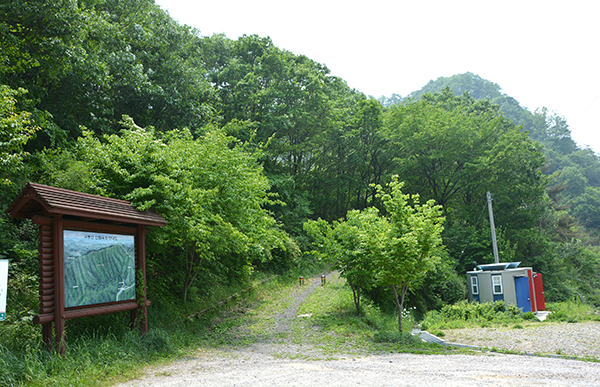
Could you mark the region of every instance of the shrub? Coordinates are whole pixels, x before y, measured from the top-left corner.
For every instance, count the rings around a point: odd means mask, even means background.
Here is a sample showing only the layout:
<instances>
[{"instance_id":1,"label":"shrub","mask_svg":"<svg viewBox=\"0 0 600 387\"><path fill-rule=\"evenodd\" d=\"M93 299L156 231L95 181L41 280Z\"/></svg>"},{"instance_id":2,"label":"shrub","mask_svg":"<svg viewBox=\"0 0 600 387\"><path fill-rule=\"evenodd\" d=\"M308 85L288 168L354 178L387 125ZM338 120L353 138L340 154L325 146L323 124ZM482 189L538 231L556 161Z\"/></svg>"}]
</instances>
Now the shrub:
<instances>
[{"instance_id":1,"label":"shrub","mask_svg":"<svg viewBox=\"0 0 600 387\"><path fill-rule=\"evenodd\" d=\"M403 332L401 333L396 330L391 331L377 331L374 335L374 341L380 343L393 343L405 345L412 345L420 343L420 339L407 332Z\"/></svg>"},{"instance_id":2,"label":"shrub","mask_svg":"<svg viewBox=\"0 0 600 387\"><path fill-rule=\"evenodd\" d=\"M565 302L549 303L547 305L547 310L552 312L547 317L547 321L560 321L574 323L581 321L593 320L597 320L598 316L590 306L583 303L578 299L573 299Z\"/></svg>"},{"instance_id":3,"label":"shrub","mask_svg":"<svg viewBox=\"0 0 600 387\"><path fill-rule=\"evenodd\" d=\"M511 304L507 304L503 301L497 301L493 303L482 303L462 301L452 305L446 305L439 311L431 311L426 314L421 324L421 328L425 330L432 329L451 329L462 328L467 324L475 324L484 327L488 327L493 323L506 323L534 318L533 313L523 314L521 309Z\"/></svg>"},{"instance_id":4,"label":"shrub","mask_svg":"<svg viewBox=\"0 0 600 387\"><path fill-rule=\"evenodd\" d=\"M537 319L537 318L533 312L530 311L523 314L522 317L525 320L533 320Z\"/></svg>"}]
</instances>

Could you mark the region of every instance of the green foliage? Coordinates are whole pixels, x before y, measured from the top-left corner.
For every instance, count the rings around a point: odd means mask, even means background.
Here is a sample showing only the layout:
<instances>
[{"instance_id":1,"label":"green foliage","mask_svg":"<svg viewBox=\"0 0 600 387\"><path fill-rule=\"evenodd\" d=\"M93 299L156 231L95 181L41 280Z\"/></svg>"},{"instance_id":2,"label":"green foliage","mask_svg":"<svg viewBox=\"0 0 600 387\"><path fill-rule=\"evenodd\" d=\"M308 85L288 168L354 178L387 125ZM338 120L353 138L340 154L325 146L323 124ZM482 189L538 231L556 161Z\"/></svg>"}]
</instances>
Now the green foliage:
<instances>
[{"instance_id":1,"label":"green foliage","mask_svg":"<svg viewBox=\"0 0 600 387\"><path fill-rule=\"evenodd\" d=\"M543 261L538 263L542 273L552 273L544 276L544 291L546 299L550 302L563 302L573 298L578 298L591 305L600 306L600 295L599 291L600 283L600 257L597 247L586 246L582 241L571 241L567 243L552 243L550 252Z\"/></svg>"},{"instance_id":2,"label":"green foliage","mask_svg":"<svg viewBox=\"0 0 600 387\"><path fill-rule=\"evenodd\" d=\"M321 218L330 222L344 216L348 210L365 208L371 204L375 193L368 185L379 182L388 171L392 159L386 156L387 148L379 131L382 124L381 104L349 88L343 80L330 75L326 67L307 58L275 47L270 39L256 36L243 36L235 41L226 40L221 34L204 39L205 48L210 52L209 73L219 98L224 123L238 120L252 123L256 134L252 141L265 144L264 167L272 185L272 190L286 203L285 207L273 206L271 210L289 233L297 237L305 220ZM244 141L251 140L253 133L243 130L232 134Z\"/></svg>"},{"instance_id":3,"label":"green foliage","mask_svg":"<svg viewBox=\"0 0 600 387\"><path fill-rule=\"evenodd\" d=\"M270 251L271 257L267 260L259 260L253 262L257 270L266 273L272 273L282 275L292 270L303 266L302 261L303 253L294 239L288 235L284 234L280 236L283 238L282 243L279 247L275 247Z\"/></svg>"},{"instance_id":4,"label":"green foliage","mask_svg":"<svg viewBox=\"0 0 600 387\"><path fill-rule=\"evenodd\" d=\"M555 254L555 249L562 249L557 245L551 245L542 239L548 238L563 243L572 243L574 239L580 240L587 245L593 245L598 235L598 226L596 210L596 191L600 183L600 158L590 149L578 146L573 142L568 124L564 118L546 108L538 109L533 113L522 107L512 98L502 93L499 86L470 73L447 77L443 77L431 82L421 90L410 95L414 99L429 93L438 93L448 87L459 97L467 90L475 99L488 99L498 105L505 117L522 126L522 131L529 134L530 138L542 145L541 150L547 160L541 170L554 180L548 182L547 190L550 200L545 206L551 210L540 213L539 217L542 234L534 239L531 234L518 236L527 240L528 248L521 241L513 243L518 245L517 259L535 265L546 256ZM552 284L548 289L556 295L564 291L558 287L554 293ZM478 255L475 249L469 248L469 255L474 256ZM455 227L447 226L447 234ZM449 250L453 250L452 243L447 243ZM539 258L529 259L539 254ZM589 278L581 281L587 282ZM495 188L492 192L497 193Z\"/></svg>"},{"instance_id":5,"label":"green foliage","mask_svg":"<svg viewBox=\"0 0 600 387\"><path fill-rule=\"evenodd\" d=\"M355 210L348 213L345 221L336 222L331 226L323 220L305 223L305 229L315 240L315 244L318 248L317 253L329 260L346 280L352 289L357 315L361 313L360 302L361 290L371 288L376 282L386 287L390 286L394 293L394 298L398 312L399 331L402 331L402 314L405 296L409 288L415 288L421 283L427 273L435 268L440 259L442 222L441 207L434 205L433 199L421 206L418 196L402 194L402 184L395 179L388 185L389 193L380 186L375 187L389 215L383 218L376 208L369 208L362 211Z\"/></svg>"},{"instance_id":6,"label":"green foliage","mask_svg":"<svg viewBox=\"0 0 600 387\"><path fill-rule=\"evenodd\" d=\"M572 323L576 323L582 321L600 321L600 311L596 308L594 308L589 305L582 303L580 299L576 298L561 302L546 303L546 309L551 312L547 317L547 321L560 321Z\"/></svg>"},{"instance_id":7,"label":"green foliage","mask_svg":"<svg viewBox=\"0 0 600 387\"><path fill-rule=\"evenodd\" d=\"M352 290L357 316L362 312L360 303L362 290L368 289L374 285L377 268L375 264L373 252L370 246L370 239L373 233L386 231L382 229L388 226L384 218L380 217L377 208L370 208L363 211L354 210L347 213L347 220L336 222L331 226L323 220L306 222L304 227L308 234L314 238L317 249L315 251L324 261L329 262L334 270L338 270L341 276L345 278Z\"/></svg>"},{"instance_id":8,"label":"green foliage","mask_svg":"<svg viewBox=\"0 0 600 387\"><path fill-rule=\"evenodd\" d=\"M507 305L504 301L498 301L491 303L480 303L463 300L463 301L450 305L446 305L439 311L434 310L427 312L421 324L422 330L429 330L462 328L470 324L483 325L489 325L489 323L504 323L517 322L525 320L531 320L531 315L523 314L521 310L514 305L510 304Z\"/></svg>"},{"instance_id":9,"label":"green foliage","mask_svg":"<svg viewBox=\"0 0 600 387\"><path fill-rule=\"evenodd\" d=\"M380 343L392 343L404 345L415 345L421 341L419 338L409 333L404 332L392 331L377 331L374 335L374 341Z\"/></svg>"},{"instance_id":10,"label":"green foliage","mask_svg":"<svg viewBox=\"0 0 600 387\"><path fill-rule=\"evenodd\" d=\"M99 140L89 131L79 140L76 149L65 154L67 161L76 158L75 168L85 164L87 190L94 193L128 200L141 210L153 209L165 217L167 225L163 228L153 230L148 237L149 251L153 257L149 259L150 277L158 281L148 285L171 289L178 282L182 299L187 300L189 291L199 294L199 283L204 291L209 291L208 281L244 281L255 262L269 261L272 257L271 251L277 248L280 256L287 254L288 247L292 258L298 255L295 245L277 228L274 220L262 206L272 202L267 194L269 184L257 162L258 152L251 153L245 145L224 134L223 130L213 128L199 139L194 139L188 131L173 131L164 135L137 127L130 118L125 118L121 135L108 135ZM50 155L51 164L70 168L65 171L52 171L48 178L55 179L54 184L73 181L68 177L73 175L70 166L60 161L61 155Z\"/></svg>"},{"instance_id":11,"label":"green foliage","mask_svg":"<svg viewBox=\"0 0 600 387\"><path fill-rule=\"evenodd\" d=\"M0 208L4 208L4 204L10 200L9 197L15 194L16 190L15 183L21 183L20 175L24 167L24 159L28 154L24 149L26 144L40 128L32 120L30 112L20 110L17 105L18 99L22 97L26 94L26 90L21 88L14 90L7 86L0 84L0 204Z\"/></svg>"},{"instance_id":12,"label":"green foliage","mask_svg":"<svg viewBox=\"0 0 600 387\"><path fill-rule=\"evenodd\" d=\"M421 100L408 102L390 107L384 117L386 135L396 148L397 171L406 184L404 189L408 192L418 193L425 199L433 199L444 207L448 220L444 238L451 256L461 260L456 264L459 270L466 270L473 260L483 258L491 248L491 241L478 217L485 202L485 191L493 192L497 224L505 227L505 236L509 245L516 246L516 259L525 262L527 258L541 253L532 251L536 240L531 237L548 205L544 193L545 179L540 170L544 160L539 148L511 122L503 117L498 107L487 100L476 100L468 94L455 97L450 89L446 88L436 94L425 94ZM465 246L465 240L474 239L465 254L461 254Z\"/></svg>"},{"instance_id":13,"label":"green foliage","mask_svg":"<svg viewBox=\"0 0 600 387\"><path fill-rule=\"evenodd\" d=\"M440 77L434 81L432 80L426 85L419 90L411 93L407 98L417 99L428 93L433 94L439 92L445 88L451 89L455 95L461 95L466 92L474 98L483 100L486 99L494 100L501 96L501 89L499 85L486 80L475 74L469 72L461 74L458 74L451 77Z\"/></svg>"},{"instance_id":14,"label":"green foliage","mask_svg":"<svg viewBox=\"0 0 600 387\"><path fill-rule=\"evenodd\" d=\"M0 84L6 84L14 88L22 87L28 90L40 111L50 113L49 120L56 125L36 138L36 146L62 146L80 134L80 124L99 134L117 132L122 114L130 115L143 126L152 125L162 131L178 127L198 127L212 117L212 91L205 75L200 39L194 30L179 24L152 2L141 0L117 2L107 0L74 2L70 1L39 1L31 2L18 0L0 4L0 38L2 43L0 73Z\"/></svg>"},{"instance_id":15,"label":"green foliage","mask_svg":"<svg viewBox=\"0 0 600 387\"><path fill-rule=\"evenodd\" d=\"M141 337L138 331L108 333L104 334L99 332L85 334L72 342L63 358L47 351L39 340L33 346L17 351L0 344L0 358L3 365L0 369L0 381L3 386L18 386L22 385L37 386L58 386L71 385L75 382L79 385L96 385L99 381L105 383L109 380L131 374L132 367L136 364L144 364L161 359L172 357L178 353L177 347L182 344L174 341L174 335L159 329L153 329L146 335Z\"/></svg>"},{"instance_id":16,"label":"green foliage","mask_svg":"<svg viewBox=\"0 0 600 387\"><path fill-rule=\"evenodd\" d=\"M422 317L428 310L439 310L445 305L450 304L454 304L465 299L468 294L466 283L463 275L459 275L450 265L451 261L446 257L437 264L435 268L427 273L425 278L420 285L416 286L407 293L406 303L416 309L418 314Z\"/></svg>"}]
</instances>

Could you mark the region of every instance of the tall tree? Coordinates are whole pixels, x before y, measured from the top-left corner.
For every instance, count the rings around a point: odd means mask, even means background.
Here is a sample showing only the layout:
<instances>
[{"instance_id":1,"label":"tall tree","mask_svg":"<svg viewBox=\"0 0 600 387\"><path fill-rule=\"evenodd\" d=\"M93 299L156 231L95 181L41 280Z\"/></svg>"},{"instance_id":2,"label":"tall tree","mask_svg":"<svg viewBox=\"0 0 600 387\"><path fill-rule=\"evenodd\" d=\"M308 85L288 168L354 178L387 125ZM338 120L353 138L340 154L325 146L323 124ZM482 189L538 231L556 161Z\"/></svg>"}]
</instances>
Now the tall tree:
<instances>
[{"instance_id":1,"label":"tall tree","mask_svg":"<svg viewBox=\"0 0 600 387\"><path fill-rule=\"evenodd\" d=\"M391 287L398 312L398 330L402 333L402 321L405 297L408 290L418 285L425 277L428 272L434 269L439 262L443 253L441 235L445 218L442 214L442 207L431 200L421 205L418 195L409 195L402 192L403 183L395 179L388 185L387 193L381 186L376 187L389 216L389 228L383 236L375 234L372 240L379 252L376 256L376 268L381 283Z\"/></svg>"},{"instance_id":2,"label":"tall tree","mask_svg":"<svg viewBox=\"0 0 600 387\"><path fill-rule=\"evenodd\" d=\"M336 187L330 183L344 173L334 157L338 145L343 146L344 129L354 117L348 117L348 109L355 109L359 93L352 90L340 79L330 75L326 67L302 55L296 55L274 46L270 39L256 36L244 36L233 42L227 42L221 35L215 35L203 43L210 61L211 80L221 101L220 108L224 122L236 120L252 123L252 132L232 133L238 138L266 144L263 160L266 173L272 181L273 189L288 205L284 208L272 208L278 217L291 230L299 231L304 220L309 217L321 217L332 220L345 214L335 195ZM224 47L225 55L215 54L215 47Z\"/></svg>"}]
</instances>

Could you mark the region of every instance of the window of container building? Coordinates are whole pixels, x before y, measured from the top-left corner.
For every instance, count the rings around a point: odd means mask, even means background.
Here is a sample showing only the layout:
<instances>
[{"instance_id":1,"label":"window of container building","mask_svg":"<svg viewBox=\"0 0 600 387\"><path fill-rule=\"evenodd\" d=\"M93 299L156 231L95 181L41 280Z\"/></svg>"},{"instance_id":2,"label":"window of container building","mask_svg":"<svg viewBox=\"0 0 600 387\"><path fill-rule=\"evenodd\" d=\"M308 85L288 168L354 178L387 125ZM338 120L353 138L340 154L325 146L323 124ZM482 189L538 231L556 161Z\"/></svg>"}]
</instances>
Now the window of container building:
<instances>
[{"instance_id":1,"label":"window of container building","mask_svg":"<svg viewBox=\"0 0 600 387\"><path fill-rule=\"evenodd\" d=\"M492 278L493 294L503 294L502 279L501 275L497 275L490 277Z\"/></svg>"},{"instance_id":2,"label":"window of container building","mask_svg":"<svg viewBox=\"0 0 600 387\"><path fill-rule=\"evenodd\" d=\"M473 295L477 295L479 294L478 281L478 277L476 276L471 276L471 281L472 293Z\"/></svg>"}]
</instances>

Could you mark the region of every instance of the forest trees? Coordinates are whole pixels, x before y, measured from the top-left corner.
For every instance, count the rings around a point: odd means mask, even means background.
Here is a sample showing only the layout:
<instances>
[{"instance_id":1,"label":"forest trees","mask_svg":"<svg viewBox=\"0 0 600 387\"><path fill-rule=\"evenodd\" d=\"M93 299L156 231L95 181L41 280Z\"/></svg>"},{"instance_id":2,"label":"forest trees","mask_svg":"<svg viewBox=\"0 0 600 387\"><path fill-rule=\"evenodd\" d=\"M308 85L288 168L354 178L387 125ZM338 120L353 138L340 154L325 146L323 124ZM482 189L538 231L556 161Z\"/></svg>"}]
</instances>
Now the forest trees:
<instances>
[{"instance_id":1,"label":"forest trees","mask_svg":"<svg viewBox=\"0 0 600 387\"><path fill-rule=\"evenodd\" d=\"M262 161L273 190L286 203L286 207L275 207L271 209L292 235L300 235L304 219L320 217L331 221L343 216L351 208L365 208L375 194L368 184L379 182L388 171L389 159L386 154L385 139L381 137L382 113L379 103L348 87L344 81L329 74L328 68L302 55L297 55L275 47L270 39L256 36L244 36L235 41L228 41L222 36L216 35L202 40L207 55L210 80L214 85L224 123L238 121L252 123L246 128L254 130L230 133L242 140L266 144Z\"/></svg>"},{"instance_id":2,"label":"forest trees","mask_svg":"<svg viewBox=\"0 0 600 387\"><path fill-rule=\"evenodd\" d=\"M27 93L24 89L14 90L5 85L0 85L0 186L8 186L13 184L15 178L24 167L23 160L26 153L24 150L25 145L34 135L36 131L40 129L31 119L31 113L18 109L17 104L17 98L22 96ZM2 190L2 195L0 200L5 201L4 190Z\"/></svg>"},{"instance_id":3,"label":"forest trees","mask_svg":"<svg viewBox=\"0 0 600 387\"><path fill-rule=\"evenodd\" d=\"M540 170L545 161L539 147L499 112L497 105L491 104L489 100L475 100L467 94L456 96L449 88L434 94L425 94L422 99L391 107L385 114L385 134L396 150L396 171L405 181L405 191L419 194L425 199L433 199L443 207L448 219L445 235L451 255L458 257L465 244L454 244L453 240L462 241L477 230L473 229L487 190L494 194L499 224L507 227L506 235L513 245L518 245L518 260L527 261L531 248L527 245L533 242L523 234L535 229L546 207L544 189L547 182ZM459 268L464 269L475 259L481 261L488 253L472 249L480 243L489 251L489 238L479 230L479 237L486 240L472 245L467 260L457 263Z\"/></svg>"},{"instance_id":4,"label":"forest trees","mask_svg":"<svg viewBox=\"0 0 600 387\"><path fill-rule=\"evenodd\" d=\"M26 93L24 89L12 89L5 85L0 85L0 211L0 255L0 259L18 257L17 264L12 266L13 270L15 266L34 266L35 258L35 253L27 250L31 245L20 239L31 239L19 237L20 233L10 221L8 214L5 210L8 203L12 202L24 183L24 172L27 163L25 147L27 143L36 133L40 129L31 118L31 113L21 110L18 105L19 99L23 98Z\"/></svg>"},{"instance_id":5,"label":"forest trees","mask_svg":"<svg viewBox=\"0 0 600 387\"><path fill-rule=\"evenodd\" d=\"M495 160L490 178L499 170L502 174L494 178L497 183L490 185L499 219L497 223L504 229L509 255L545 274L546 294L550 300L563 300L575 296L598 305L599 293L596 287L587 284L597 283L600 264L600 256L597 244L599 235L600 213L597 209L600 202L600 157L591 149L579 146L573 141L566 119L544 107L531 113L514 99L502 93L499 86L468 72L447 78L441 77L409 96L418 97L427 92L438 94L450 87L458 100L466 90L475 98L489 97L505 117L518 125L503 144L489 151L488 161ZM474 227L479 210L473 197L470 205L463 199L462 211L453 213L446 207L449 215L444 234L444 239L452 256L468 257L473 259L461 259L456 267L459 273L470 260L481 261L487 259L485 251L489 251L489 236ZM593 270L579 270L583 261L593 263ZM532 172L522 175L518 169L522 162ZM464 243L467 237L471 243Z\"/></svg>"},{"instance_id":6,"label":"forest trees","mask_svg":"<svg viewBox=\"0 0 600 387\"><path fill-rule=\"evenodd\" d=\"M39 111L50 113L49 122L35 140L37 148L64 146L81 134L80 126L84 126L98 134L112 134L120 129L119 121L124 113L143 126L153 126L162 132L178 127L198 127L208 122L213 114L212 89L205 76L199 37L188 27L180 25L151 1L135 0L125 2L84 0L79 2L65 1L25 1L17 0L0 4L0 83L15 88L21 87L27 90Z\"/></svg>"},{"instance_id":7,"label":"forest trees","mask_svg":"<svg viewBox=\"0 0 600 387\"><path fill-rule=\"evenodd\" d=\"M66 157L86 165L86 186L92 193L129 200L138 208L144 210L152 208L167 220L166 227L151 232L148 243L153 245L153 281L165 281L161 284L168 289L177 289L185 302L193 289L206 289L208 284L199 283L199 278L212 278L218 282L243 281L254 263L271 259L271 251L276 248L285 249L286 235L277 228L275 221L263 207L271 201L267 194L269 184L256 160L258 153L249 152L242 143L225 135L223 129L213 128L204 136L195 140L187 130L176 130L161 134L138 127L126 116L123 124L125 128L120 135L107 135L99 139L88 131L79 140L75 149L71 152L49 158L48 164L61 165L60 159ZM52 178L56 181L65 183L72 167L68 166L66 170L53 171Z\"/></svg>"},{"instance_id":8,"label":"forest trees","mask_svg":"<svg viewBox=\"0 0 600 387\"><path fill-rule=\"evenodd\" d=\"M360 314L360 298L362 289L367 289L377 283L392 290L398 313L398 326L401 333L405 297L409 289L415 289L429 272L440 262L443 251L441 234L444 218L440 207L432 199L421 205L418 195L410 195L402 193L402 184L395 176L385 189L379 185L375 187L385 207L386 215L381 217L378 209L371 207L362 211L356 210L350 211L344 221L334 222L332 228L323 220L307 222L304 227L315 240L318 247L317 253L332 263L334 269L340 270L340 275L346 279L352 290L357 314Z\"/></svg>"}]
</instances>

